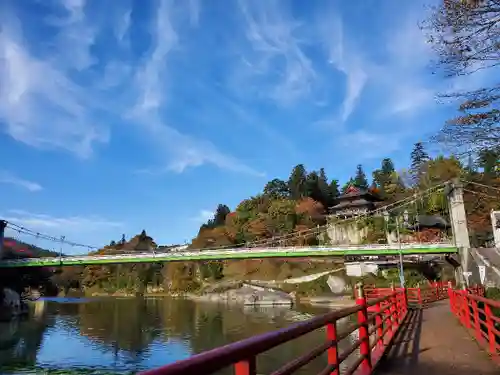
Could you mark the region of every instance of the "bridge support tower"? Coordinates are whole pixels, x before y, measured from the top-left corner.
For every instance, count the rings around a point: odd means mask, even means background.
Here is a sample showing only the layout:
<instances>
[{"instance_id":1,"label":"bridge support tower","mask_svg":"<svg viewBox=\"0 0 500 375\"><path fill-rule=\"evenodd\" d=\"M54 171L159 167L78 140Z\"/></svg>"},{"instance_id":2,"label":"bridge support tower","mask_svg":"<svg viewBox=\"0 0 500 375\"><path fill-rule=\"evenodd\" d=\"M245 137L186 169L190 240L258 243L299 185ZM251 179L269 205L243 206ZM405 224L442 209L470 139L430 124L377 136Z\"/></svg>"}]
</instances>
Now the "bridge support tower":
<instances>
[{"instance_id":1,"label":"bridge support tower","mask_svg":"<svg viewBox=\"0 0 500 375\"><path fill-rule=\"evenodd\" d=\"M494 237L495 246L496 248L500 248L500 211L496 211L492 210L490 214L491 216L491 220Z\"/></svg>"},{"instance_id":2,"label":"bridge support tower","mask_svg":"<svg viewBox=\"0 0 500 375\"><path fill-rule=\"evenodd\" d=\"M4 220L0 220L0 258L1 260L4 256L4 243L5 229L7 225L7 222Z\"/></svg>"},{"instance_id":3,"label":"bridge support tower","mask_svg":"<svg viewBox=\"0 0 500 375\"><path fill-rule=\"evenodd\" d=\"M463 185L459 179L454 179L448 189L448 198L450 214L450 222L456 247L458 248L458 252L460 267L455 270L455 277L457 284L467 284L469 279L464 276L464 272L469 272L470 266L470 250L471 248L469 234L467 224L466 215L463 197Z\"/></svg>"}]
</instances>

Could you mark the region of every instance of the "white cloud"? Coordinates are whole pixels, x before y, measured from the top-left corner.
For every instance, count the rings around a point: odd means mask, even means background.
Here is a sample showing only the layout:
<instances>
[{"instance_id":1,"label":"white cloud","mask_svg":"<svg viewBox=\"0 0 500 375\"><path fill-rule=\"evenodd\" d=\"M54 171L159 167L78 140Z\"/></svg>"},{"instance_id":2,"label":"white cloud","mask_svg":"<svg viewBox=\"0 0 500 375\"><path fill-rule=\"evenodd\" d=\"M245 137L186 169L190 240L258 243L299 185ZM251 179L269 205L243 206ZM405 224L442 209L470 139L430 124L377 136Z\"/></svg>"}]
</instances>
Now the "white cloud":
<instances>
[{"instance_id":1,"label":"white cloud","mask_svg":"<svg viewBox=\"0 0 500 375\"><path fill-rule=\"evenodd\" d=\"M321 39L328 55L328 62L345 75L346 79L345 95L340 109L339 122L344 123L349 117L353 111L369 77L366 68L361 51L355 48L352 42L345 35L342 21L338 14L331 12L325 12L318 18L318 26Z\"/></svg>"},{"instance_id":2,"label":"white cloud","mask_svg":"<svg viewBox=\"0 0 500 375\"><path fill-rule=\"evenodd\" d=\"M222 168L244 173L260 174L238 160L220 151L211 142L195 138L172 127L179 124L167 124L165 117L169 103L170 68L169 57L178 46L179 37L172 21L184 24L177 16L183 11L193 25L198 25L201 8L198 0L175 4L165 1L159 2L159 7L155 12L151 33L152 39L152 49L141 58L139 65L125 59L107 60L101 56L99 61L92 54L92 48L99 41L98 37L108 26L116 38L118 47L121 52L127 43L121 43L130 30L133 19L130 7L119 6L110 10L112 20L104 25L89 13L91 4L81 0L60 0L59 16L46 17L43 21L58 31L53 39L44 40L44 45L23 39L22 27L29 27L12 13L1 18L0 41L0 121L5 124L5 131L16 140L40 149L58 149L73 153L82 158L90 158L96 145L107 143L110 138L110 128L101 122L103 117L123 117L138 125L142 134L150 139L153 145L148 150L161 150L162 166L158 170L182 172L185 168L210 163ZM103 76L99 77L95 70L96 65L103 70ZM176 14L172 17L172 9L175 5Z\"/></svg>"},{"instance_id":3,"label":"white cloud","mask_svg":"<svg viewBox=\"0 0 500 375\"><path fill-rule=\"evenodd\" d=\"M59 32L56 39L57 47L57 51L53 58L58 64L63 65L70 69L75 69L81 71L88 68L96 63L97 59L92 55L90 49L95 42L98 30L95 26L90 24L87 20L86 13L86 0L60 0L60 4L64 10L64 16L60 17L50 17L47 22L59 28Z\"/></svg>"},{"instance_id":4,"label":"white cloud","mask_svg":"<svg viewBox=\"0 0 500 375\"><path fill-rule=\"evenodd\" d=\"M316 74L312 62L303 51L304 41L297 36L302 25L293 18L287 8L283 6L283 2L272 0L261 2L255 2L240 0L239 4L245 23L245 36L250 45L250 51L245 51L240 65L237 66L237 90L241 90L242 80L247 87L254 82L258 82L258 95L269 97L282 104L290 104L311 94L316 78Z\"/></svg>"},{"instance_id":5,"label":"white cloud","mask_svg":"<svg viewBox=\"0 0 500 375\"><path fill-rule=\"evenodd\" d=\"M359 130L345 135L339 138L338 143L343 148L350 150L352 150L355 146L357 157L365 159L377 158L383 156L387 156L399 149L401 140L403 136L402 134L390 133L383 134L378 132L377 133L366 130Z\"/></svg>"},{"instance_id":6,"label":"white cloud","mask_svg":"<svg viewBox=\"0 0 500 375\"><path fill-rule=\"evenodd\" d=\"M96 107L96 101L80 87L72 82L56 63L32 56L24 43L20 27L20 22L12 15L8 20L3 19L0 34L0 118L6 125L6 132L13 138L28 145L39 148L50 148L63 149L82 157L91 156L94 143L99 142L107 142L109 135L106 128L96 125L88 110ZM75 40L75 49L80 50L79 44ZM75 51L75 56L80 52Z\"/></svg>"},{"instance_id":7,"label":"white cloud","mask_svg":"<svg viewBox=\"0 0 500 375\"><path fill-rule=\"evenodd\" d=\"M400 22L387 31L385 44L387 52L386 63L375 68L374 76L378 77L378 84L386 88L387 98L387 107L386 111L387 115L398 114L414 114L419 110L435 103L435 98L439 83L429 81L432 77L429 66L433 53L424 33L417 23L425 16L420 12L411 12L407 15L402 17Z\"/></svg>"},{"instance_id":8,"label":"white cloud","mask_svg":"<svg viewBox=\"0 0 500 375\"><path fill-rule=\"evenodd\" d=\"M36 213L20 210L12 209L0 213L0 217L15 225L7 226L6 235L40 247L57 251L61 250L67 254L76 254L81 253L86 254L88 250L95 248L97 243L107 242L107 239L125 231L125 228L123 223L108 220L97 215L81 216L55 216L47 214ZM58 239L64 236L66 243L62 245L58 242L44 236L47 236ZM75 242L81 244L75 246ZM22 227L20 231L18 227ZM30 232L26 231L27 228Z\"/></svg>"},{"instance_id":9,"label":"white cloud","mask_svg":"<svg viewBox=\"0 0 500 375\"><path fill-rule=\"evenodd\" d=\"M123 223L106 220L98 216L80 216L56 217L46 214L33 213L26 211L13 209L8 211L2 215L3 219L7 221L27 228L33 230L38 230L47 234L59 235L68 232L83 231L87 232L112 227L119 227L123 226ZM51 232L49 233L43 231L45 231Z\"/></svg>"},{"instance_id":10,"label":"white cloud","mask_svg":"<svg viewBox=\"0 0 500 375\"><path fill-rule=\"evenodd\" d=\"M114 27L114 31L117 39L121 42L123 41L131 25L132 19L131 20L132 12L132 8L118 8L118 13Z\"/></svg>"},{"instance_id":11,"label":"white cloud","mask_svg":"<svg viewBox=\"0 0 500 375\"><path fill-rule=\"evenodd\" d=\"M18 186L27 190L31 192L36 192L42 190L42 186L39 184L35 182L29 181L18 177L9 172L5 171L0 171L0 183L10 184Z\"/></svg>"},{"instance_id":12,"label":"white cloud","mask_svg":"<svg viewBox=\"0 0 500 375\"><path fill-rule=\"evenodd\" d=\"M221 152L211 142L190 137L180 132L163 121L160 115L160 110L168 99L164 97L167 90L165 81L168 81L168 58L177 45L179 37L174 29L171 18L171 10L167 2L161 2L153 24L152 33L154 40L154 47L151 54L144 64L137 72L135 80L137 89L140 93L139 98L129 115L132 119L140 124L150 135L153 140L170 160L166 167L154 168L158 173L168 170L180 173L189 167L196 167L208 163L214 164L220 168L255 175L261 175L261 173L246 165L235 158Z\"/></svg>"},{"instance_id":13,"label":"white cloud","mask_svg":"<svg viewBox=\"0 0 500 375\"><path fill-rule=\"evenodd\" d=\"M214 212L209 210L202 209L196 216L192 218L192 220L198 223L204 223L213 218L214 214Z\"/></svg>"}]
</instances>

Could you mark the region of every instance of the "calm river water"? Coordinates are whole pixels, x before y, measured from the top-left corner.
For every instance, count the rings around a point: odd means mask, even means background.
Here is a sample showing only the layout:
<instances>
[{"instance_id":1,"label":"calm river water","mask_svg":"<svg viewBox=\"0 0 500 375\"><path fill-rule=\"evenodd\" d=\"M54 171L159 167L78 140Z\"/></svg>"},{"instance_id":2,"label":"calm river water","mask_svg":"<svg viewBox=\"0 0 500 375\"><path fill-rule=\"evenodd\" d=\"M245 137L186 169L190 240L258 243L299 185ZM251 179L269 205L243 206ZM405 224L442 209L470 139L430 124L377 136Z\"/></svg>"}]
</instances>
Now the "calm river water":
<instances>
[{"instance_id":1,"label":"calm river water","mask_svg":"<svg viewBox=\"0 0 500 375\"><path fill-rule=\"evenodd\" d=\"M141 370L157 367L215 347L285 326L328 310L308 307L286 308L265 308L234 306L226 306L165 298L127 299L106 298L93 300L75 299L55 299L48 303L45 315L37 320L0 325L0 374L133 374ZM259 373L268 374L290 359L294 358L324 341L325 333L321 331L275 349L259 357L258 364ZM324 356L298 374L315 373L324 368L326 361ZM232 374L230 369L219 374Z\"/></svg>"}]
</instances>

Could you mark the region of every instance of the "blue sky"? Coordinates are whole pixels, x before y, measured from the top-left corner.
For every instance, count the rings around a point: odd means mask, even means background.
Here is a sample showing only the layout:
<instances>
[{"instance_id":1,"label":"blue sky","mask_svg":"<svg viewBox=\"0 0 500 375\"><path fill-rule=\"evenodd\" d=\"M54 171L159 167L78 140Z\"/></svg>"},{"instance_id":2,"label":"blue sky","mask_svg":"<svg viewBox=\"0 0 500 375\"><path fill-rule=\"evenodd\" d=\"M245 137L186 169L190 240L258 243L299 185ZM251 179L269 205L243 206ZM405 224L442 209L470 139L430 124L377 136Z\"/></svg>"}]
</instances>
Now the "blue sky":
<instances>
[{"instance_id":1,"label":"blue sky","mask_svg":"<svg viewBox=\"0 0 500 375\"><path fill-rule=\"evenodd\" d=\"M435 93L477 85L485 76L450 81L431 74L428 65L433 56L417 23L426 17L426 2L397 0L352 2L342 1L273 1L187 0L179 1L3 0L0 9L0 217L41 232L96 246L145 230L161 244L181 243L195 237L198 227L219 202L234 208L239 201L260 191L265 183L274 177L287 178L293 165L303 162L309 170L325 167L329 177L346 181L360 162L368 173L385 157L392 157L398 169L407 167L411 144L433 133L454 111L452 106L436 103Z\"/></svg>"}]
</instances>

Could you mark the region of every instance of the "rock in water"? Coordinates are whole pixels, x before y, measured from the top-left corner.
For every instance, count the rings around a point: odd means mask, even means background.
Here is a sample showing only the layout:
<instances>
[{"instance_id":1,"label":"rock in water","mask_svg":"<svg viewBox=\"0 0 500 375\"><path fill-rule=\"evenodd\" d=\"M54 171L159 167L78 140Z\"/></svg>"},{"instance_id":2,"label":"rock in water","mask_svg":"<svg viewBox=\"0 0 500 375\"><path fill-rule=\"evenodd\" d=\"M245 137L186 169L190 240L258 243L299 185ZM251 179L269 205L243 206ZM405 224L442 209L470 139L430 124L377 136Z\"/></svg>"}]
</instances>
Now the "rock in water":
<instances>
[{"instance_id":1,"label":"rock in water","mask_svg":"<svg viewBox=\"0 0 500 375\"><path fill-rule=\"evenodd\" d=\"M284 305L291 306L294 302L294 298L287 293L273 289L272 290L260 287L256 288L246 285L239 288L219 293L211 293L203 295L200 299L204 300L236 303L246 305L257 305L261 306L278 305Z\"/></svg>"},{"instance_id":2,"label":"rock in water","mask_svg":"<svg viewBox=\"0 0 500 375\"><path fill-rule=\"evenodd\" d=\"M340 277L334 276L328 276L327 283L332 293L339 294L344 292L346 288L346 283L344 279Z\"/></svg>"}]
</instances>

